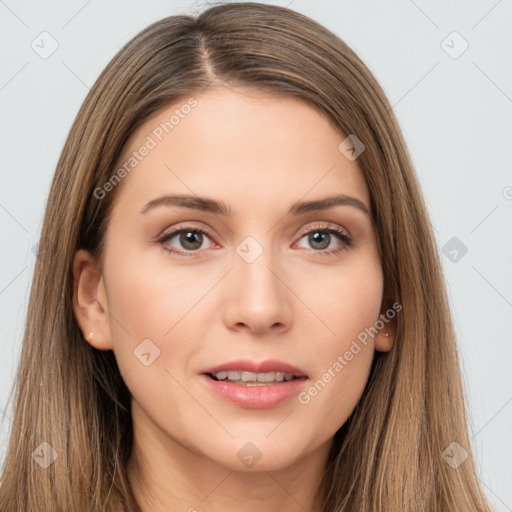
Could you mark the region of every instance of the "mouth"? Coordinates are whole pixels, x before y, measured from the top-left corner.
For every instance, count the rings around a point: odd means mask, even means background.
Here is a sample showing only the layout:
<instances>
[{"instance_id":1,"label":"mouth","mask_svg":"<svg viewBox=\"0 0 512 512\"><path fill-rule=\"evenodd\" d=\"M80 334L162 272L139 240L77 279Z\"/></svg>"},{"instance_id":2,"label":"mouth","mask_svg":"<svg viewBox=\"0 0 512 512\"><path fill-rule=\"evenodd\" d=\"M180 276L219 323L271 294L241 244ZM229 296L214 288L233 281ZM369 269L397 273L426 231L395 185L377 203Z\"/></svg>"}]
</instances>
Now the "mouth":
<instances>
[{"instance_id":1,"label":"mouth","mask_svg":"<svg viewBox=\"0 0 512 512\"><path fill-rule=\"evenodd\" d=\"M270 360L259 362L247 360L243 361L234 361L209 368L201 373L202 381L206 386L215 396L245 409L269 409L277 406L298 395L306 384L308 377L303 371L289 364L275 360Z\"/></svg>"},{"instance_id":2,"label":"mouth","mask_svg":"<svg viewBox=\"0 0 512 512\"><path fill-rule=\"evenodd\" d=\"M242 386L264 386L277 385L297 380L305 380L309 377L300 369L283 361L275 360L267 360L259 362L251 360L239 360L224 363L204 370L203 374L213 381L239 385Z\"/></svg>"},{"instance_id":3,"label":"mouth","mask_svg":"<svg viewBox=\"0 0 512 512\"><path fill-rule=\"evenodd\" d=\"M222 371L214 373L206 373L204 374L214 381L223 382L245 386L260 386L277 385L284 382L289 382L295 380L305 380L308 376L300 376L289 373L276 371L259 373L244 371Z\"/></svg>"}]
</instances>

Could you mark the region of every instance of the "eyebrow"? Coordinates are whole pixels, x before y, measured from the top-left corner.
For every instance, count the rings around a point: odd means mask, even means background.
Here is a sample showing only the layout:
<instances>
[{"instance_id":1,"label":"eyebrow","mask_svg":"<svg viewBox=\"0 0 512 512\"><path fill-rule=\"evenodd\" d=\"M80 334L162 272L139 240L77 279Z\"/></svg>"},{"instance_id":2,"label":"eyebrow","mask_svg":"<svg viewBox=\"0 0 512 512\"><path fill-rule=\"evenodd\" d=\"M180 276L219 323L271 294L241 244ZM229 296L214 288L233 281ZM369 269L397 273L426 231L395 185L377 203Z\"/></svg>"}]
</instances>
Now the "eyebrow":
<instances>
[{"instance_id":1,"label":"eyebrow","mask_svg":"<svg viewBox=\"0 0 512 512\"><path fill-rule=\"evenodd\" d=\"M152 200L145 205L141 211L141 214L145 214L150 210L160 206L174 206L207 212L228 217L233 217L234 213L232 209L222 201L215 200L210 198L188 195L165 195ZM288 212L288 215L297 216L313 211L325 210L338 205L349 206L356 208L371 218L371 214L366 205L360 200L354 197L346 195L337 195L317 200L297 202L292 205Z\"/></svg>"}]
</instances>

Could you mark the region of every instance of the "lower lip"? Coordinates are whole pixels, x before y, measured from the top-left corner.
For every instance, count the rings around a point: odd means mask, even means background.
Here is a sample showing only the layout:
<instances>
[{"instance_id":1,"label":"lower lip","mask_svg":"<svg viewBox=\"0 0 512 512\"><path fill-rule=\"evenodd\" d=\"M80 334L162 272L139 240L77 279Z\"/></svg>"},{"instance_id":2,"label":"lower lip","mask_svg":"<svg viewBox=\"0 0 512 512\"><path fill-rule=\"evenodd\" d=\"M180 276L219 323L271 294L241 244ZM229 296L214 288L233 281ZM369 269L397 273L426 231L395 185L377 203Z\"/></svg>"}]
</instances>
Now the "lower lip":
<instances>
[{"instance_id":1,"label":"lower lip","mask_svg":"<svg viewBox=\"0 0 512 512\"><path fill-rule=\"evenodd\" d=\"M242 407L252 409L262 409L274 407L294 396L298 395L303 387L307 378L305 377L279 383L260 386L248 386L226 382L216 381L212 379L207 375L203 374L201 377L213 392L219 396L236 404Z\"/></svg>"}]
</instances>

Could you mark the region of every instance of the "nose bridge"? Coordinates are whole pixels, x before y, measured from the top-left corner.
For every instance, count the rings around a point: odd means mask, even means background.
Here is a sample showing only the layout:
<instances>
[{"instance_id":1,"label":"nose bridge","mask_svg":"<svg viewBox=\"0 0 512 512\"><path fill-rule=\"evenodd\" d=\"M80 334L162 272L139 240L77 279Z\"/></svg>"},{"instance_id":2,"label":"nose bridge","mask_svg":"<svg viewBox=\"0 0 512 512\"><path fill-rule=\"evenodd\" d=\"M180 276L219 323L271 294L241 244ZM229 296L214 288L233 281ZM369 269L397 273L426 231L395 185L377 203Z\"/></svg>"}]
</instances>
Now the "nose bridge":
<instances>
[{"instance_id":1,"label":"nose bridge","mask_svg":"<svg viewBox=\"0 0 512 512\"><path fill-rule=\"evenodd\" d=\"M275 256L275 252L271 246L272 240L268 235L262 243L253 236L247 236L236 248L236 252L238 257L235 261L235 271L238 280L237 285L243 292L257 302L261 299L265 299L266 302L276 299L276 295L280 294L278 279L274 274L275 268L279 266ZM260 241L263 236L259 236Z\"/></svg>"},{"instance_id":2,"label":"nose bridge","mask_svg":"<svg viewBox=\"0 0 512 512\"><path fill-rule=\"evenodd\" d=\"M255 330L262 330L278 323L287 324L289 307L286 289L279 276L281 266L277 256L277 252L271 246L271 237L260 235L259 240L254 236L247 236L235 249L232 277L228 314L228 321L233 324L243 323Z\"/></svg>"}]
</instances>

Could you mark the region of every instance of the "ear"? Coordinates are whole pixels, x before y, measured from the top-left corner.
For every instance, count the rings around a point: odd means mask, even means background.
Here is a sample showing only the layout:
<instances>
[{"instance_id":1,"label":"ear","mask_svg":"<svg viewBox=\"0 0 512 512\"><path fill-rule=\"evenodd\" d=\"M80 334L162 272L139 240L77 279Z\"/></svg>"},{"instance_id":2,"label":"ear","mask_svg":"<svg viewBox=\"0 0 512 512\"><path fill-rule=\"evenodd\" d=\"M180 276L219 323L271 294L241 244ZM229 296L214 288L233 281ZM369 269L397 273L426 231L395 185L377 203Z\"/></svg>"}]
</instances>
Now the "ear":
<instances>
[{"instance_id":1,"label":"ear","mask_svg":"<svg viewBox=\"0 0 512 512\"><path fill-rule=\"evenodd\" d=\"M113 348L109 317L107 296L103 277L96 259L91 253L85 250L79 250L75 255L73 263L74 288L73 295L73 307L76 318L87 342L92 346L100 350L108 350Z\"/></svg>"},{"instance_id":2,"label":"ear","mask_svg":"<svg viewBox=\"0 0 512 512\"><path fill-rule=\"evenodd\" d=\"M379 330L374 339L374 345L376 350L382 352L388 352L393 348L396 336L396 311L393 306L385 307L383 305L379 318L384 324L383 328ZM393 315L391 318L391 311Z\"/></svg>"}]
</instances>

